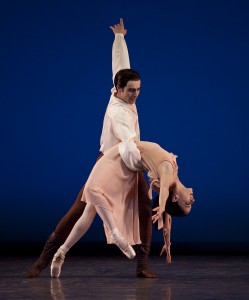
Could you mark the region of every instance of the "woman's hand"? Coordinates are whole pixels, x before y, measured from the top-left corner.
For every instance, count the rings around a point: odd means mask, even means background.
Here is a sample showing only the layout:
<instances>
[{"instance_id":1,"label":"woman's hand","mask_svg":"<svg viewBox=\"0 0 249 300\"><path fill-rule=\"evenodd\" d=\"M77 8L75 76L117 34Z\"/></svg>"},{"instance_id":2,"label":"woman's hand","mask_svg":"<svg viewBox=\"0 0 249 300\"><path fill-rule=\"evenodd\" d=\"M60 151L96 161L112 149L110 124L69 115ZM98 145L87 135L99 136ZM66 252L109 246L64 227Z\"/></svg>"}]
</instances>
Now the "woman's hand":
<instances>
[{"instance_id":1,"label":"woman's hand","mask_svg":"<svg viewBox=\"0 0 249 300\"><path fill-rule=\"evenodd\" d=\"M152 210L156 212L157 213L153 215L152 218L152 222L155 223L162 215L165 210L165 206L164 208L159 207L157 207Z\"/></svg>"},{"instance_id":2,"label":"woman's hand","mask_svg":"<svg viewBox=\"0 0 249 300\"><path fill-rule=\"evenodd\" d=\"M166 256L166 263L171 263L171 260L170 249L167 249L167 247L164 243L164 247L163 245L160 255L161 256L165 255L164 254L165 252Z\"/></svg>"},{"instance_id":3,"label":"woman's hand","mask_svg":"<svg viewBox=\"0 0 249 300\"><path fill-rule=\"evenodd\" d=\"M165 224L163 229L163 233L164 245L161 251L160 256L163 256L164 252L166 255L166 263L171 263L171 254L170 250L171 244L170 238L171 230L171 216L166 213L165 218Z\"/></svg>"}]
</instances>

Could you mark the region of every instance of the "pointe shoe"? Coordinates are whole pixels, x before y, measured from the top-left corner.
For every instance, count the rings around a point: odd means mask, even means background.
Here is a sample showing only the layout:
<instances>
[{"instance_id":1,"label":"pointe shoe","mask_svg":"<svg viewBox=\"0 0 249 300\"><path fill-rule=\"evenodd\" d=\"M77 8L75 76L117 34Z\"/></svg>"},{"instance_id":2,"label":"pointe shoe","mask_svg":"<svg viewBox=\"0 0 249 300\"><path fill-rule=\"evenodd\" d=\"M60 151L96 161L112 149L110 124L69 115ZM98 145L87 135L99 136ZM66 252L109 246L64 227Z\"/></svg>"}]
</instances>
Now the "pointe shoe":
<instances>
[{"instance_id":1,"label":"pointe shoe","mask_svg":"<svg viewBox=\"0 0 249 300\"><path fill-rule=\"evenodd\" d=\"M126 239L121 236L120 233L117 235L111 235L112 238L114 242L119 248L129 259L133 259L136 255L135 251L134 250L131 245L130 246ZM122 247L123 244L127 244L127 247Z\"/></svg>"},{"instance_id":2,"label":"pointe shoe","mask_svg":"<svg viewBox=\"0 0 249 300\"><path fill-rule=\"evenodd\" d=\"M61 269L64 262L65 256L63 253L58 250L55 254L52 261L50 269L51 275L51 277L57 278L59 277L61 273Z\"/></svg>"},{"instance_id":3,"label":"pointe shoe","mask_svg":"<svg viewBox=\"0 0 249 300\"><path fill-rule=\"evenodd\" d=\"M27 274L28 277L33 278L38 277L43 270L44 269L50 264L54 255L58 249L64 242L63 238L57 233L53 231L49 237L48 238L44 246L44 248L38 259L34 262L32 266L28 269Z\"/></svg>"},{"instance_id":4,"label":"pointe shoe","mask_svg":"<svg viewBox=\"0 0 249 300\"><path fill-rule=\"evenodd\" d=\"M133 259L136 255L135 251L134 250L131 245L128 244L128 245L126 249L123 249L119 246L118 246L121 251L130 259Z\"/></svg>"}]
</instances>

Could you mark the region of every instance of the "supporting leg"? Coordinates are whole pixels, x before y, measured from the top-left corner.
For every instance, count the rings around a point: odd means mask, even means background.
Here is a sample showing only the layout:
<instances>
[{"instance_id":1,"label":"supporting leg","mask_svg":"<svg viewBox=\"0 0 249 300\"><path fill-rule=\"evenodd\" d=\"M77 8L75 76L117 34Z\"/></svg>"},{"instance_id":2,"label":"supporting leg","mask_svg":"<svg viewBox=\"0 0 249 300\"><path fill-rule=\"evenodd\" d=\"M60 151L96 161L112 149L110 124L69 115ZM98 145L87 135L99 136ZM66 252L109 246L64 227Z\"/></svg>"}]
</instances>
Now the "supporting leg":
<instances>
[{"instance_id":1,"label":"supporting leg","mask_svg":"<svg viewBox=\"0 0 249 300\"><path fill-rule=\"evenodd\" d=\"M155 278L158 276L154 272L149 269L148 264L148 259L150 251L152 235L152 224L151 215L152 217L151 201L148 196L148 185L144 177L143 173L139 173L138 186L138 196L139 214L140 232L140 236L142 243L139 245L137 245L137 265L136 276L144 278Z\"/></svg>"}]
</instances>

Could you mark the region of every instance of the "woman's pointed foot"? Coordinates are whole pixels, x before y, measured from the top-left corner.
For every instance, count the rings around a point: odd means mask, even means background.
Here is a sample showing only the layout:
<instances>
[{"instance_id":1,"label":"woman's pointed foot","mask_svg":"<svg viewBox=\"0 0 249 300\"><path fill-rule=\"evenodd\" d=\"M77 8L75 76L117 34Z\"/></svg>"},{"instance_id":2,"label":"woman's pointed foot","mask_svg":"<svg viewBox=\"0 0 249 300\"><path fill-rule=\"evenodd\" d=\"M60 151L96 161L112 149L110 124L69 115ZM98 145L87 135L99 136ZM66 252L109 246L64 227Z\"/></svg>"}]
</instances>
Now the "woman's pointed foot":
<instances>
[{"instance_id":1,"label":"woman's pointed foot","mask_svg":"<svg viewBox=\"0 0 249 300\"><path fill-rule=\"evenodd\" d=\"M59 249L55 254L52 261L50 269L51 273L51 277L57 278L59 277L61 273L61 269L64 262L65 256Z\"/></svg>"},{"instance_id":2,"label":"woman's pointed foot","mask_svg":"<svg viewBox=\"0 0 249 300\"><path fill-rule=\"evenodd\" d=\"M129 259L133 259L136 255L136 254L132 246L128 244L128 241L127 243L128 245L126 249L123 249L116 244L119 248Z\"/></svg>"},{"instance_id":3,"label":"woman's pointed foot","mask_svg":"<svg viewBox=\"0 0 249 300\"><path fill-rule=\"evenodd\" d=\"M111 231L111 237L114 242L119 248L129 259L133 259L136 255L136 254L133 248L128 242L121 234L117 228Z\"/></svg>"}]
</instances>

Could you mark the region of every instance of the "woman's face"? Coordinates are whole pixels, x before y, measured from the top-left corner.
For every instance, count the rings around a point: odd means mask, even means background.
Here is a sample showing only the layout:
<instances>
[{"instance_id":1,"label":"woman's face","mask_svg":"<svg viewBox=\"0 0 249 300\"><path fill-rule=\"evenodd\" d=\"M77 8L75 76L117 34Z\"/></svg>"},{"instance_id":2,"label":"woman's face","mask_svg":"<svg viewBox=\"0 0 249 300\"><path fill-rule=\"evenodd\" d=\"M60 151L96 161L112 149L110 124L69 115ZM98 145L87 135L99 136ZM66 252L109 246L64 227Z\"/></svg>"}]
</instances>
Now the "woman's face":
<instances>
[{"instance_id":1,"label":"woman's face","mask_svg":"<svg viewBox=\"0 0 249 300\"><path fill-rule=\"evenodd\" d=\"M181 207L185 213L186 214L187 214L191 211L192 205L194 201L194 197L193 190L192 188L188 188L184 187L178 191L177 192L173 197L178 203Z\"/></svg>"}]
</instances>

